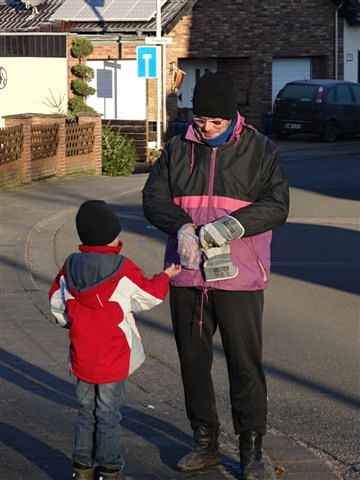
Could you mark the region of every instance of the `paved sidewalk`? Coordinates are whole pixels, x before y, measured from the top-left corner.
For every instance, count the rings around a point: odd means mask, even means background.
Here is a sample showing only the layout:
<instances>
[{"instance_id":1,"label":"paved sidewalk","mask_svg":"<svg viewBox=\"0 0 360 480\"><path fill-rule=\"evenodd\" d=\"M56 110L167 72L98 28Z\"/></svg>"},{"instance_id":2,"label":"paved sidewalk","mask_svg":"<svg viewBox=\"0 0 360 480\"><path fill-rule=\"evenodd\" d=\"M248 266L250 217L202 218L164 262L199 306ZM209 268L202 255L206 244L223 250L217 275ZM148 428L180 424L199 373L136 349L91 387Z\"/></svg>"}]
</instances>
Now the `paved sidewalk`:
<instances>
[{"instance_id":1,"label":"paved sidewalk","mask_svg":"<svg viewBox=\"0 0 360 480\"><path fill-rule=\"evenodd\" d=\"M37 480L70 478L71 462L72 424L76 407L71 380L67 374L66 358L67 344L66 332L55 327L48 321L47 290L51 279L74 240L68 222L80 203L87 198L102 198L122 204L141 189L146 175L135 175L125 178L89 177L71 177L60 180L51 180L0 192L0 320L1 324L0 347L0 480ZM184 413L180 380L176 371L169 375L169 369L150 355L143 367L128 384L127 406L124 411L124 441L128 475L140 480L165 480L196 477L213 480L236 479L239 473L235 440L231 432L223 432L221 441L224 454L222 466L205 473L190 476L179 473L173 468L177 460L191 448L191 435ZM277 470L278 478L292 480L334 480L338 478L325 459L291 439L271 429L266 438L266 450Z\"/></svg>"}]
</instances>

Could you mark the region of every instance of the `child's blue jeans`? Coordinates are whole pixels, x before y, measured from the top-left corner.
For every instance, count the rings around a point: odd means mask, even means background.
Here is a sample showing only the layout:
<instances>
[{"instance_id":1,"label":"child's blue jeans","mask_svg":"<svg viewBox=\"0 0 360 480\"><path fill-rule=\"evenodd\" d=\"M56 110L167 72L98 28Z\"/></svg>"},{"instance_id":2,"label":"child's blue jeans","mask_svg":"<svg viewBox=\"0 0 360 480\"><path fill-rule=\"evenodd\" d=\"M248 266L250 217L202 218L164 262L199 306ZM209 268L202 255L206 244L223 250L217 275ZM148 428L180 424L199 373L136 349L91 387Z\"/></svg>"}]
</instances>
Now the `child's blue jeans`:
<instances>
[{"instance_id":1,"label":"child's blue jeans","mask_svg":"<svg viewBox=\"0 0 360 480\"><path fill-rule=\"evenodd\" d=\"M77 379L76 388L76 394L79 404L78 415L75 426L74 448L73 453L73 462L88 466L99 465L108 467L115 470L116 469L122 470L124 466L124 460L121 452L120 437L121 430L120 423L122 417L120 409L124 401L125 393L125 382L120 382L105 384L90 384Z\"/></svg>"}]
</instances>

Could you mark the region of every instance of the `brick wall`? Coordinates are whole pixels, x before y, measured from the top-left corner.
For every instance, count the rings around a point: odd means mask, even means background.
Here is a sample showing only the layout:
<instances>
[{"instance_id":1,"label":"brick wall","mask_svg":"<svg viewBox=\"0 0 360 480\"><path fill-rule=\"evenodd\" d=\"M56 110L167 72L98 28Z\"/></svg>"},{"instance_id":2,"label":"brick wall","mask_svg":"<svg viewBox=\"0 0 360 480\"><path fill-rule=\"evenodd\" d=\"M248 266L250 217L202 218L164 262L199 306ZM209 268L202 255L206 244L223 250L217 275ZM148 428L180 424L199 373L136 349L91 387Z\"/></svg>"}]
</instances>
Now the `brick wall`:
<instances>
[{"instance_id":1,"label":"brick wall","mask_svg":"<svg viewBox=\"0 0 360 480\"><path fill-rule=\"evenodd\" d=\"M92 122L95 123L94 134L94 146L92 152L88 154L87 153L84 159L84 155L81 155L81 166L80 171L87 170L91 169L96 175L102 175L102 125L101 118L98 114L86 113L80 113L78 116L78 122L80 125ZM69 172L72 167L68 163L67 169ZM70 157L68 157L68 162L71 163ZM75 162L77 157L72 157L75 158Z\"/></svg>"},{"instance_id":2,"label":"brick wall","mask_svg":"<svg viewBox=\"0 0 360 480\"><path fill-rule=\"evenodd\" d=\"M5 127L10 127L18 125L22 125L23 129L23 145L21 159L0 165L0 187L6 185L11 185L17 183L29 183L34 180L54 175L61 176L77 172L86 172L101 175L102 171L102 147L101 136L102 128L100 115L94 114L80 114L78 118L79 125L90 122L95 124L94 131L94 145L92 151L86 154L79 154L66 157L66 127L65 123L66 119L65 115L57 114L52 115L42 114L20 114L20 115L5 116ZM59 127L58 132L58 142L55 155L37 159L32 158L31 148L32 134L32 127L35 125L51 125L56 123Z\"/></svg>"},{"instance_id":3,"label":"brick wall","mask_svg":"<svg viewBox=\"0 0 360 480\"><path fill-rule=\"evenodd\" d=\"M92 54L87 57L88 60L100 59L103 60L108 60L118 59L120 55L119 45L117 41L111 41L107 42L105 41L99 42L97 41L93 43L94 48Z\"/></svg>"},{"instance_id":4,"label":"brick wall","mask_svg":"<svg viewBox=\"0 0 360 480\"><path fill-rule=\"evenodd\" d=\"M330 78L334 76L334 63L335 5L329 0L278 0L274 2L260 2L244 0L219 0L212 2L205 0L198 0L191 15L183 17L170 34L174 40L172 45L168 48L170 61L176 62L178 58L219 59L219 69L233 70L233 75L239 87L242 97L247 90L249 105L245 109L250 121L260 126L263 113L271 110L272 78L272 57L314 57L312 61L315 76L325 73ZM174 116L176 112L176 97L169 94L168 101L170 115Z\"/></svg>"},{"instance_id":5,"label":"brick wall","mask_svg":"<svg viewBox=\"0 0 360 480\"><path fill-rule=\"evenodd\" d=\"M21 183L21 161L17 160L9 163L3 164L0 165L0 186L12 186Z\"/></svg>"},{"instance_id":6,"label":"brick wall","mask_svg":"<svg viewBox=\"0 0 360 480\"><path fill-rule=\"evenodd\" d=\"M139 44L131 42L125 41L121 43L120 52L121 50L121 58L124 59L136 59L136 46ZM142 45L145 42L141 42Z\"/></svg>"},{"instance_id":7,"label":"brick wall","mask_svg":"<svg viewBox=\"0 0 360 480\"><path fill-rule=\"evenodd\" d=\"M344 65L345 61L344 56L344 29L345 27L344 22L345 22L344 18L339 17L338 34L338 79L344 79Z\"/></svg>"},{"instance_id":8,"label":"brick wall","mask_svg":"<svg viewBox=\"0 0 360 480\"><path fill-rule=\"evenodd\" d=\"M170 66L173 61L176 66L179 59L218 59L218 69L227 71L231 73L238 87L240 109L246 116L248 121L260 127L262 123L263 114L271 110L272 90L272 58L301 57L311 57L312 73L314 78L326 77L333 78L335 71L334 65L335 5L331 0L278 0L274 2L265 2L242 0L198 0L191 14L183 16L168 35L173 38L173 43L167 47L167 109L169 118L174 119L177 115L177 97L171 90ZM136 59L136 46L144 41L140 39L134 42L124 41L119 45L111 41L96 45L90 59L104 59L109 58ZM156 80L148 80L148 121L156 121ZM340 20L339 31L339 53L341 52L342 28ZM342 57L340 53L339 58L339 79L342 75Z\"/></svg>"}]
</instances>

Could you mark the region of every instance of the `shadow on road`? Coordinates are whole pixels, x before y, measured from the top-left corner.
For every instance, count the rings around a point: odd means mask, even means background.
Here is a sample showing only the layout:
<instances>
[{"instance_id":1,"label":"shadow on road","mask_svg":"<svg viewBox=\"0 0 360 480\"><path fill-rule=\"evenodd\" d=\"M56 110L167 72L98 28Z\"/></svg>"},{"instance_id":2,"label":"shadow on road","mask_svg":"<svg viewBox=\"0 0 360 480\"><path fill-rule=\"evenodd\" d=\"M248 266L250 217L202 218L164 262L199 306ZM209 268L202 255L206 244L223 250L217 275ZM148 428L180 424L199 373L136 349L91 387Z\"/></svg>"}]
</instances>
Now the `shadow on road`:
<instances>
[{"instance_id":1,"label":"shadow on road","mask_svg":"<svg viewBox=\"0 0 360 480\"><path fill-rule=\"evenodd\" d=\"M275 230L272 245L272 272L286 277L298 279L306 282L333 288L342 291L359 295L360 291L359 273L360 261L359 247L360 241L360 231L331 226L296 223L288 223L280 228Z\"/></svg>"},{"instance_id":2,"label":"shadow on road","mask_svg":"<svg viewBox=\"0 0 360 480\"><path fill-rule=\"evenodd\" d=\"M281 153L281 164L291 187L317 193L328 197L358 201L360 200L360 191L359 187L360 179L360 170L359 166L360 156L360 141L350 144L344 142L337 143L330 146L312 149L308 147L290 149Z\"/></svg>"},{"instance_id":3,"label":"shadow on road","mask_svg":"<svg viewBox=\"0 0 360 480\"><path fill-rule=\"evenodd\" d=\"M69 459L60 451L51 447L42 441L36 438L28 433L18 429L18 428L0 421L0 441L9 448L20 454L31 463L47 474L49 478L56 480L62 480L65 478L70 478L71 470ZM18 470L16 466L12 467L10 465L9 470ZM34 478L32 474L28 472L30 478ZM26 478L21 475L17 478Z\"/></svg>"},{"instance_id":4,"label":"shadow on road","mask_svg":"<svg viewBox=\"0 0 360 480\"><path fill-rule=\"evenodd\" d=\"M12 383L31 394L40 396L58 405L76 409L77 403L74 394L74 388L72 383L65 381L43 369L3 349L0 349L0 378L7 382ZM160 456L164 464L173 469L181 456L190 450L191 437L172 424L151 415L146 414L131 406L125 406L122 426L129 431L141 437L147 442L158 448ZM66 475L70 479L70 473L65 471L70 468L70 461L62 452L51 447L27 432L21 430L16 426L0 422L0 441L7 447L17 452L52 478L56 480L61 480ZM54 417L53 429L60 422L64 413L59 409ZM33 422L37 422L39 411L33 411L33 419L29 419L28 426Z\"/></svg>"},{"instance_id":5,"label":"shadow on road","mask_svg":"<svg viewBox=\"0 0 360 480\"><path fill-rule=\"evenodd\" d=\"M161 460L166 465L171 468L175 468L177 462L182 456L189 452L192 438L172 424L171 424L151 415L146 414L129 406L124 408L124 417L122 423L123 427L143 438L146 442L150 442L158 448Z\"/></svg>"},{"instance_id":6,"label":"shadow on road","mask_svg":"<svg viewBox=\"0 0 360 480\"><path fill-rule=\"evenodd\" d=\"M15 384L24 390L41 397L61 405L64 405L71 408L76 408L77 404L75 399L73 385L69 382L63 380L53 375L47 371L28 362L16 355L10 352L0 348L0 378Z\"/></svg>"},{"instance_id":7,"label":"shadow on road","mask_svg":"<svg viewBox=\"0 0 360 480\"><path fill-rule=\"evenodd\" d=\"M268 376L283 380L290 384L292 384L303 387L309 391L321 394L326 396L330 399L354 409L360 408L360 397L349 395L339 390L337 390L327 385L308 378L304 375L299 375L299 374L283 368L280 368L273 364L265 361L264 364L266 373ZM151 318L149 314L140 314L138 317L139 326L143 325L149 328L167 335L173 335L172 329L162 325ZM222 348L219 344L214 344L214 352L216 356L224 357L224 353Z\"/></svg>"}]
</instances>

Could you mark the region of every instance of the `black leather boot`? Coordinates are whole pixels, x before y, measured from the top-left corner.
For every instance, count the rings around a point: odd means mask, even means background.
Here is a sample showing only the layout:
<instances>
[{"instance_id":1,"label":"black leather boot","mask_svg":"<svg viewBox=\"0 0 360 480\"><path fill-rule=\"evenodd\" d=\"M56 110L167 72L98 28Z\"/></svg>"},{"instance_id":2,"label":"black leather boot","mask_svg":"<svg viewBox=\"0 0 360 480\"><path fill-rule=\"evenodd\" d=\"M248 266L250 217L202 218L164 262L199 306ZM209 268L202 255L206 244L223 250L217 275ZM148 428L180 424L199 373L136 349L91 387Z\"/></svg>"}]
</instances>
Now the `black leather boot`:
<instances>
[{"instance_id":1,"label":"black leather boot","mask_svg":"<svg viewBox=\"0 0 360 480\"><path fill-rule=\"evenodd\" d=\"M190 472L202 470L218 465L220 462L220 457L218 441L218 430L211 429L204 425L197 428L194 432L194 441L195 445L192 452L189 453L178 462L177 467L180 471L186 472Z\"/></svg>"},{"instance_id":2,"label":"black leather boot","mask_svg":"<svg viewBox=\"0 0 360 480\"><path fill-rule=\"evenodd\" d=\"M90 466L81 465L76 463L73 464L73 468L72 479L75 480L94 480L95 478L95 473L94 469Z\"/></svg>"},{"instance_id":3,"label":"black leather boot","mask_svg":"<svg viewBox=\"0 0 360 480\"><path fill-rule=\"evenodd\" d=\"M109 468L103 467L99 467L98 466L96 474L97 472L96 480L126 480L124 473L119 470L107 469Z\"/></svg>"},{"instance_id":4,"label":"black leather boot","mask_svg":"<svg viewBox=\"0 0 360 480\"><path fill-rule=\"evenodd\" d=\"M274 473L270 465L263 461L262 435L256 432L246 431L240 434L239 442L240 462L242 475L241 480L274 480Z\"/></svg>"}]
</instances>

